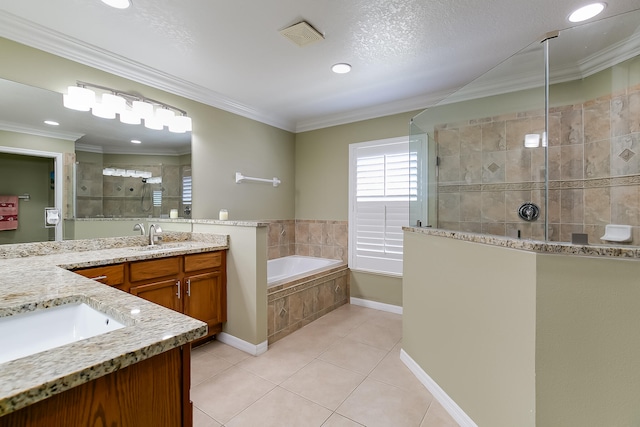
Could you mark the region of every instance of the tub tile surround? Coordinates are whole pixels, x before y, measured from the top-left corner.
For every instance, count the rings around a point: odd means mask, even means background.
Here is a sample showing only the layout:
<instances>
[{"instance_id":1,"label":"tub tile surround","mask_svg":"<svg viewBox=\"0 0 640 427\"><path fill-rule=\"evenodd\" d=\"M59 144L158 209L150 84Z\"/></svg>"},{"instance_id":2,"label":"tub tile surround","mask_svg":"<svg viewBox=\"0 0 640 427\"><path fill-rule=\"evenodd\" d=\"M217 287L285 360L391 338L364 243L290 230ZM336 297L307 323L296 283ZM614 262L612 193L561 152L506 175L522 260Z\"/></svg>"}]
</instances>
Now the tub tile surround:
<instances>
[{"instance_id":1,"label":"tub tile surround","mask_svg":"<svg viewBox=\"0 0 640 427\"><path fill-rule=\"evenodd\" d=\"M346 221L303 220L277 220L268 222L268 259L275 259L287 256L296 255L342 260L344 264L306 277L268 288L268 342L271 344L300 328L348 302L350 295L347 244L348 246L348 229Z\"/></svg>"},{"instance_id":2,"label":"tub tile surround","mask_svg":"<svg viewBox=\"0 0 640 427\"><path fill-rule=\"evenodd\" d=\"M268 289L268 341L269 345L277 341L328 313L349 302L350 292L350 277L348 268L345 264L287 283L273 286Z\"/></svg>"},{"instance_id":3,"label":"tub tile surround","mask_svg":"<svg viewBox=\"0 0 640 427\"><path fill-rule=\"evenodd\" d=\"M550 109L549 125L549 241L571 241L571 233L588 233L590 244L599 243L607 223L634 225L633 236L635 242L640 242L640 175L640 84L611 95L589 100L581 104L554 107ZM438 125L434 135L438 145L440 161L438 189L438 228L516 237L519 230L522 238L543 240L544 236L544 211L536 223L527 223L516 217L517 209L522 203L531 201L544 208L544 148L523 148L524 135L528 133L542 134L544 130L544 110L523 112Z\"/></svg>"},{"instance_id":4,"label":"tub tile surround","mask_svg":"<svg viewBox=\"0 0 640 427\"><path fill-rule=\"evenodd\" d=\"M148 253L139 249L142 236L127 238L98 239L11 245L3 245L0 249L0 268L1 286L0 317L71 302L81 301L122 321L127 327L112 332L4 363L0 367L0 415L14 411L51 396L202 337L206 334L206 324L66 270L72 268L93 266L161 257L159 252ZM169 252L174 255L228 248L228 236L199 233L166 233L165 236L185 243L182 249Z\"/></svg>"},{"instance_id":5,"label":"tub tile surround","mask_svg":"<svg viewBox=\"0 0 640 427\"><path fill-rule=\"evenodd\" d=\"M342 260L346 263L348 256L348 230L347 221L317 220L274 220L268 222L268 260L293 255L300 255Z\"/></svg>"}]
</instances>

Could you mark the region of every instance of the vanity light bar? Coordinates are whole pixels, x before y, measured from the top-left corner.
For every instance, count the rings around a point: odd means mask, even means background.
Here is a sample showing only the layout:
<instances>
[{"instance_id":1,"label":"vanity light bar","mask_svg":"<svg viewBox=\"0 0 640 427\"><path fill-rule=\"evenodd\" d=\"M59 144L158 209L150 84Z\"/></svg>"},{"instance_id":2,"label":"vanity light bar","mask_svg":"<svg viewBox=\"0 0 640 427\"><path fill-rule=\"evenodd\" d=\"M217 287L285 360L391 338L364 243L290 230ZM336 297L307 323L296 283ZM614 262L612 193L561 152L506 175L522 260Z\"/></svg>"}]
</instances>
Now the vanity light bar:
<instances>
[{"instance_id":1,"label":"vanity light bar","mask_svg":"<svg viewBox=\"0 0 640 427\"><path fill-rule=\"evenodd\" d=\"M113 119L118 115L120 122L128 124L141 124L144 119L145 128L161 130L166 126L171 132L178 133L192 132L192 122L186 111L162 102L99 85L78 81L76 86L68 86L68 94L63 94L63 105L67 108L82 111L91 111L94 116L109 119ZM103 91L100 102L96 101L96 92L89 87Z\"/></svg>"}]
</instances>

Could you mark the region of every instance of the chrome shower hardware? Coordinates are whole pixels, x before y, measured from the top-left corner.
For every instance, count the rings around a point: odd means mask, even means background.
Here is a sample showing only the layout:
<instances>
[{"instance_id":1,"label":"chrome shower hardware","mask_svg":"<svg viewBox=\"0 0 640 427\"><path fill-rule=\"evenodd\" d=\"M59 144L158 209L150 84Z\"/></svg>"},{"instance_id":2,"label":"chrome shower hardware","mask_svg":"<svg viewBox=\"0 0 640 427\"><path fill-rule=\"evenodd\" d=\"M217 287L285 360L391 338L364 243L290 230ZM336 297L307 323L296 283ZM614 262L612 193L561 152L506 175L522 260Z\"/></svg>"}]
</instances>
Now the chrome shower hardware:
<instances>
[{"instance_id":1,"label":"chrome shower hardware","mask_svg":"<svg viewBox=\"0 0 640 427\"><path fill-rule=\"evenodd\" d=\"M536 204L529 202L524 203L519 207L518 212L519 217L525 221L531 222L536 220L539 216L540 212L540 208Z\"/></svg>"}]
</instances>

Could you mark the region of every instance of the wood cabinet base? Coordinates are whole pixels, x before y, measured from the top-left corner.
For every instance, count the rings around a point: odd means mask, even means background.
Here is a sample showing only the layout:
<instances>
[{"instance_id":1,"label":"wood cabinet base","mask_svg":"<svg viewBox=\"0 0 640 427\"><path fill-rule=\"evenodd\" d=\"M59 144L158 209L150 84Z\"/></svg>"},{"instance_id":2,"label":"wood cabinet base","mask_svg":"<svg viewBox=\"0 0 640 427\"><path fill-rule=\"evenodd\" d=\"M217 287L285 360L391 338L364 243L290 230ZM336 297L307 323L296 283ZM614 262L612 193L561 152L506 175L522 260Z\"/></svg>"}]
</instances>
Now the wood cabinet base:
<instances>
[{"instance_id":1,"label":"wood cabinet base","mask_svg":"<svg viewBox=\"0 0 640 427\"><path fill-rule=\"evenodd\" d=\"M181 348L176 348L53 396L0 418L0 426L42 427L107 426L128 426L145 427L174 426L192 427L192 405L189 399L190 377L190 346L186 345Z\"/></svg>"}]
</instances>

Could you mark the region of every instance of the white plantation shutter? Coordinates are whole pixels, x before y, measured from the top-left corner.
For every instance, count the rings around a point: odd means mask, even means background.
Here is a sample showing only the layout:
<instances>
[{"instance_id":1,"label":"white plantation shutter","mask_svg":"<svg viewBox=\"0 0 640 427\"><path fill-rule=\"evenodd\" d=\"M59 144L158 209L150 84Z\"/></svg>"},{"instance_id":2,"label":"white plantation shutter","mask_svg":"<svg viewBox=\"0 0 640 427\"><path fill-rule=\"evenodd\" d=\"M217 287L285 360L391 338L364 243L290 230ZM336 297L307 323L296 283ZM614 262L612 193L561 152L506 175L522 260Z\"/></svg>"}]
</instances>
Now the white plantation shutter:
<instances>
[{"instance_id":1,"label":"white plantation shutter","mask_svg":"<svg viewBox=\"0 0 640 427\"><path fill-rule=\"evenodd\" d=\"M403 236L402 227L409 224L409 200L416 195L416 157L409 153L408 138L394 138L394 139L354 144L350 145L350 242L349 265L353 269L400 275L402 271L403 245Z\"/></svg>"},{"instance_id":2,"label":"white plantation shutter","mask_svg":"<svg viewBox=\"0 0 640 427\"><path fill-rule=\"evenodd\" d=\"M183 176L182 181L182 203L185 204L192 204L192 177L190 176Z\"/></svg>"}]
</instances>

